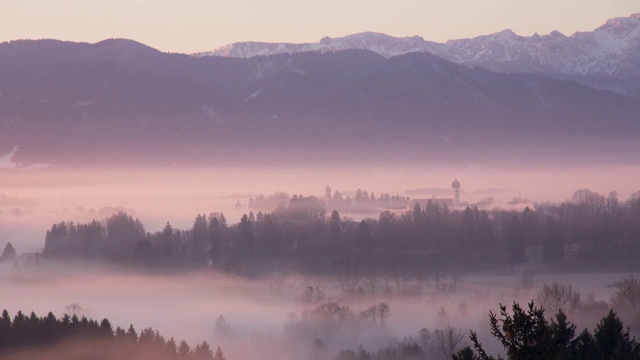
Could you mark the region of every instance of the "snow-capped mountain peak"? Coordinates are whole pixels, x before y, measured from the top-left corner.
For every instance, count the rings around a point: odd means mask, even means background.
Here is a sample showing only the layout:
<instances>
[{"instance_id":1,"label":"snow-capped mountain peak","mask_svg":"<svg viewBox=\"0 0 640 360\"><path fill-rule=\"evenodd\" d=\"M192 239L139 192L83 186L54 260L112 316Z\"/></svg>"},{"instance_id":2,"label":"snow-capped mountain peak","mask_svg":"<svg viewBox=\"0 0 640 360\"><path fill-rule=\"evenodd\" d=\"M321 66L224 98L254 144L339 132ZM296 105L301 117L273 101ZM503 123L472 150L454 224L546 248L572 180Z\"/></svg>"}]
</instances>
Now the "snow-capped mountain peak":
<instances>
[{"instance_id":1,"label":"snow-capped mountain peak","mask_svg":"<svg viewBox=\"0 0 640 360\"><path fill-rule=\"evenodd\" d=\"M497 33L468 39L451 40L444 43L439 43L426 40L419 36L407 37L396 37L374 32L364 32L336 38L324 37L319 42L298 44L280 43L243 42L222 46L210 52L193 54L197 57L210 56L239 57L246 58L256 56L313 51L320 52L330 52L351 49L363 49L375 52L385 57L392 57L412 52L427 52L458 63L483 66L495 71L508 72L543 72L547 73L609 75L620 77L640 76L640 14L634 14L628 17L620 17L609 19L601 26L591 32L580 32L567 36L558 31L553 31L546 35L521 36L508 29Z\"/></svg>"},{"instance_id":2,"label":"snow-capped mountain peak","mask_svg":"<svg viewBox=\"0 0 640 360\"><path fill-rule=\"evenodd\" d=\"M312 51L325 52L330 52L351 49L364 49L373 51L387 57L391 57L411 52L439 52L431 45L436 43L425 41L421 36L404 37L400 38L374 32L363 32L337 38L323 37L318 43L303 43L299 44L279 43L241 42L222 46L210 52L193 54L197 57L212 56L237 57L248 57Z\"/></svg>"},{"instance_id":3,"label":"snow-capped mountain peak","mask_svg":"<svg viewBox=\"0 0 640 360\"><path fill-rule=\"evenodd\" d=\"M628 17L619 17L610 19L603 25L596 29L596 31L603 31L617 38L622 38L626 37L636 30L640 27L640 14L635 14Z\"/></svg>"}]
</instances>

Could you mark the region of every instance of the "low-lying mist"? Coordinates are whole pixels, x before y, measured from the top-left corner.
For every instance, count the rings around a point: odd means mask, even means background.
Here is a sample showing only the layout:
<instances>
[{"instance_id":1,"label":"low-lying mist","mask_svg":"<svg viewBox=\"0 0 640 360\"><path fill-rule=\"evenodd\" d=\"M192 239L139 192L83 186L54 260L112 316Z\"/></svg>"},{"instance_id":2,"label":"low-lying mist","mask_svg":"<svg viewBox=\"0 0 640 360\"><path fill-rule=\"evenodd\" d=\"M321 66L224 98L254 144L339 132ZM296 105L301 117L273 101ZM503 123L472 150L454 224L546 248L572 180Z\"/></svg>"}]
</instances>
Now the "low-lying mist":
<instances>
[{"instance_id":1,"label":"low-lying mist","mask_svg":"<svg viewBox=\"0 0 640 360\"><path fill-rule=\"evenodd\" d=\"M464 167L330 168L182 168L174 167L135 169L131 168L4 170L0 179L0 250L11 241L19 260L0 262L0 306L11 313L35 311L38 315L72 313L97 319L108 318L115 326L157 329L165 338L186 339L191 345L206 341L215 349L220 345L228 359L279 359L334 358L341 350L363 348L372 352L384 347L394 347L406 340L424 344L425 350L436 332L461 334L458 347L468 343L468 330L476 330L487 351L496 354L503 350L489 332L488 312L497 312L499 304L526 303L537 298L544 284L558 283L570 285L581 297L580 311L569 312L569 319L581 328L593 328L611 306L618 284L628 273L591 273L587 262L574 262L568 254L566 267L551 268L534 260L519 265L475 270L444 263L445 274L434 268L418 281L409 274L381 274L346 291L339 272L305 271L304 262L313 260L313 243L299 259L296 270L278 271L278 254L245 273L228 271L223 266L157 266L157 272L141 266L119 266L116 262L71 258L26 254L43 251L47 231L63 220L78 224L104 220L121 211L142 221L148 237L157 236L169 221L175 229L193 229L195 215L222 211L230 224L238 223L242 215L259 209L249 207L250 200L283 191L290 195L302 194L323 199L327 185L347 197L356 197L360 188L379 196L381 192L405 199L450 198L451 180L458 179L461 184L461 201L488 209L499 208L521 212L525 206L545 201L560 202L570 198L576 189L587 188L605 195L617 190L617 195L606 198L624 200L637 191L638 166L545 168L521 167L499 168L470 164ZM382 209L374 207L368 212L339 213L350 227L344 237L357 241L359 220L378 217ZM393 257L370 257L362 266L375 267L375 261L384 260L389 272L410 271L411 267L398 266ZM455 254L457 263L475 263L478 259L465 259L477 249L472 246L457 252L440 244ZM395 221L405 221L400 229L413 229L410 216L400 215L413 209L395 209ZM496 227L492 237L503 238L506 221L491 218ZM638 334L638 318L622 314L626 325ZM543 258L540 244L527 248L530 259ZM401 258L411 252L411 243L406 251L385 244ZM570 243L565 250L572 255L580 243ZM65 356L62 346L45 350ZM36 356L30 352L16 355L16 360ZM283 215L283 229L295 229ZM394 284L393 276L400 276L407 284ZM333 209L327 207L322 219L324 224ZM339 259L338 254L327 253L324 260ZM422 251L433 262L438 254ZM239 255L239 259L251 265L252 261ZM459 212L449 219L463 219ZM390 239L403 234L385 234Z\"/></svg>"},{"instance_id":2,"label":"low-lying mist","mask_svg":"<svg viewBox=\"0 0 640 360\"><path fill-rule=\"evenodd\" d=\"M43 262L38 265L16 267L10 264L0 266L0 304L11 313L33 311L42 315L51 310L57 317L69 312L97 319L108 318L114 326L126 328L132 323L136 328L152 327L168 338L184 339L193 344L206 340L214 349L220 345L228 359L307 359L317 348L317 340L322 342L322 351L334 358L340 350L354 349L361 345L371 352L407 337L417 338L423 327L431 332L452 327L464 335L464 343L468 343L468 329L477 330L486 348L495 354L500 351L497 343L488 333L488 311L497 312L498 304L525 303L533 300L544 283L560 282L570 284L590 304L610 300L616 289L614 284L628 274L543 274L530 276L525 282L522 273L500 275L490 274L447 277L442 281L450 286L446 292L437 290L432 281L421 295L403 295L379 292L375 295L345 295L334 278L288 274L254 278L239 277L212 271L204 271L174 275L148 275L85 263L64 264L53 262ZM570 321L592 329L609 308L597 308L591 313L570 314ZM388 304L388 311L381 315L370 309L381 304Z\"/></svg>"}]
</instances>

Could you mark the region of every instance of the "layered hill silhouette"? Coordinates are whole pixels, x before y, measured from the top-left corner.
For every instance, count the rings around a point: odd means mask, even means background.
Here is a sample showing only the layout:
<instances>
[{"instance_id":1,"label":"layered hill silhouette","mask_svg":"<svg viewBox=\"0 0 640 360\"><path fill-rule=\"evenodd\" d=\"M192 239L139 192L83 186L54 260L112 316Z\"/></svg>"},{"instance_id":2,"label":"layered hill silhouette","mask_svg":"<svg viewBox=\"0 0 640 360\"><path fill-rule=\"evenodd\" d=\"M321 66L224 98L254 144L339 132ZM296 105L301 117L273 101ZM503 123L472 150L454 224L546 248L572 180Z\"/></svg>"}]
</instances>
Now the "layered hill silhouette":
<instances>
[{"instance_id":1,"label":"layered hill silhouette","mask_svg":"<svg viewBox=\"0 0 640 360\"><path fill-rule=\"evenodd\" d=\"M93 44L42 40L14 41L0 44L0 152L8 152L15 145L20 145L19 162L77 163L130 161L233 163L248 161L301 161L330 158L377 159L384 162L420 155L416 152L437 151L440 158L473 156L503 154L529 143L528 150L552 142L560 148L575 141L589 143L600 141L633 144L640 134L640 101L632 96L584 85L570 79L559 79L531 73L501 73L457 63L423 52L386 57L369 50L291 53L241 58L211 56L203 57L164 53L130 40L112 39ZM584 149L566 147L566 151L583 153Z\"/></svg>"}]
</instances>

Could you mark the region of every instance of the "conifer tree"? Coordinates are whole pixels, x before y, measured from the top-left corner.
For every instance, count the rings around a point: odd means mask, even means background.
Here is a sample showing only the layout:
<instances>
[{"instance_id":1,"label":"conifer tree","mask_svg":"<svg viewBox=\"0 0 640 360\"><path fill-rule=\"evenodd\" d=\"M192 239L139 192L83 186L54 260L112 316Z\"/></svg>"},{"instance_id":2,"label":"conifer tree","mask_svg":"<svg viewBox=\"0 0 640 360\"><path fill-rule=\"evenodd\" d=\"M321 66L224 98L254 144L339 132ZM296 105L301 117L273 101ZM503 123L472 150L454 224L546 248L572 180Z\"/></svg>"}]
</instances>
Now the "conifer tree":
<instances>
[{"instance_id":1,"label":"conifer tree","mask_svg":"<svg viewBox=\"0 0 640 360\"><path fill-rule=\"evenodd\" d=\"M226 358L223 353L220 347L218 347L214 357L213 356L213 360L226 360Z\"/></svg>"}]
</instances>

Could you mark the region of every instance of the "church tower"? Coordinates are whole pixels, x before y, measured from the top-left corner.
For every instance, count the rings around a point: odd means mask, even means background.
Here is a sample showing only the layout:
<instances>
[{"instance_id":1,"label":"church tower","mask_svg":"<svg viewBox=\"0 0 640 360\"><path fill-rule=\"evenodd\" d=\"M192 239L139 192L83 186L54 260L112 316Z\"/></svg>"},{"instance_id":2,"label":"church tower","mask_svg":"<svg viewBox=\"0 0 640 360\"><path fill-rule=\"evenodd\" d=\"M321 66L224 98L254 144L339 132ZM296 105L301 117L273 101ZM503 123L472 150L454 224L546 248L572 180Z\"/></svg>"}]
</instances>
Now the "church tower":
<instances>
[{"instance_id":1,"label":"church tower","mask_svg":"<svg viewBox=\"0 0 640 360\"><path fill-rule=\"evenodd\" d=\"M460 206L460 182L456 179L455 178L451 185L452 189L452 196L453 206Z\"/></svg>"}]
</instances>

